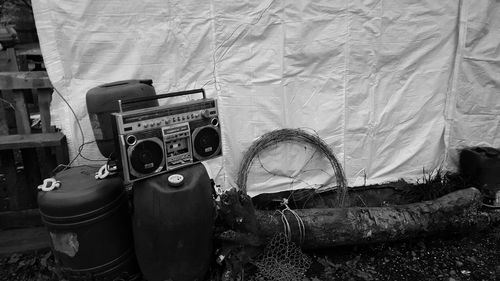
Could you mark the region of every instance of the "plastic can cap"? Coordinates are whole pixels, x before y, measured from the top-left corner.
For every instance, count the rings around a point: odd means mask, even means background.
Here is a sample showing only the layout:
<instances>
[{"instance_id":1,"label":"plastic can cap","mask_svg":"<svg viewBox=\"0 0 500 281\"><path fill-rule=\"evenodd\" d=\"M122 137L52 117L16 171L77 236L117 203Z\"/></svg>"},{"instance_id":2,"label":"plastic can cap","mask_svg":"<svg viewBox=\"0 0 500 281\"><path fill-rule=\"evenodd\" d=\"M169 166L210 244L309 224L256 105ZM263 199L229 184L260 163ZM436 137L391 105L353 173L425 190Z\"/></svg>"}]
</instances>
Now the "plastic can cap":
<instances>
[{"instance_id":1,"label":"plastic can cap","mask_svg":"<svg viewBox=\"0 0 500 281\"><path fill-rule=\"evenodd\" d=\"M178 174L173 174L168 177L168 181L169 185L176 187L181 186L183 184L184 178L182 175Z\"/></svg>"}]
</instances>

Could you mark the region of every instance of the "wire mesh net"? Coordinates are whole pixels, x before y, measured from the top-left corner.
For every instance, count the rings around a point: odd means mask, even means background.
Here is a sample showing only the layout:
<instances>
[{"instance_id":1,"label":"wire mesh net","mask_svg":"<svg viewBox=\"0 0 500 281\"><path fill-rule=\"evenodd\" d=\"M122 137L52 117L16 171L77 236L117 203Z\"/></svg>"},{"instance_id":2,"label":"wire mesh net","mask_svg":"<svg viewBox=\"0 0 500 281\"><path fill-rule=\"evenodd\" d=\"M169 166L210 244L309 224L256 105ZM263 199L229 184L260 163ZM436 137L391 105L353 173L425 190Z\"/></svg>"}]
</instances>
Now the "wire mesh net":
<instances>
[{"instance_id":1,"label":"wire mesh net","mask_svg":"<svg viewBox=\"0 0 500 281\"><path fill-rule=\"evenodd\" d=\"M289 240L283 233L278 233L270 240L263 251L252 263L256 266L258 270L249 280L262 281L300 281L304 279L306 271L308 270L311 264L311 260L307 255L303 253L297 245Z\"/></svg>"}]
</instances>

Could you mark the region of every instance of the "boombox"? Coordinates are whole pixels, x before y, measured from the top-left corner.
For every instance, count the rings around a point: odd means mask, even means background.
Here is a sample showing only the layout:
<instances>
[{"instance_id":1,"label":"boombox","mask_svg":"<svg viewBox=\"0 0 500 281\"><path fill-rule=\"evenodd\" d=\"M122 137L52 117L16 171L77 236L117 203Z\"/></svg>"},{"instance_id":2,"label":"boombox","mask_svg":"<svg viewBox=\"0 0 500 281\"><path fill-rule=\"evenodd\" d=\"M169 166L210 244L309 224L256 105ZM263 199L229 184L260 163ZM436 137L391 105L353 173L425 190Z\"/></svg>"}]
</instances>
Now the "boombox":
<instances>
[{"instance_id":1,"label":"boombox","mask_svg":"<svg viewBox=\"0 0 500 281\"><path fill-rule=\"evenodd\" d=\"M135 103L153 99L159 99L198 93L203 93L203 99L148 108L137 109L124 112L113 113L115 120L115 144L120 150L120 155L117 166L121 166L125 183L129 183L216 157L222 155L220 125L218 115L217 100L206 98L203 88L189 91L171 93L149 97L144 97L118 101L120 109L125 104Z\"/></svg>"}]
</instances>

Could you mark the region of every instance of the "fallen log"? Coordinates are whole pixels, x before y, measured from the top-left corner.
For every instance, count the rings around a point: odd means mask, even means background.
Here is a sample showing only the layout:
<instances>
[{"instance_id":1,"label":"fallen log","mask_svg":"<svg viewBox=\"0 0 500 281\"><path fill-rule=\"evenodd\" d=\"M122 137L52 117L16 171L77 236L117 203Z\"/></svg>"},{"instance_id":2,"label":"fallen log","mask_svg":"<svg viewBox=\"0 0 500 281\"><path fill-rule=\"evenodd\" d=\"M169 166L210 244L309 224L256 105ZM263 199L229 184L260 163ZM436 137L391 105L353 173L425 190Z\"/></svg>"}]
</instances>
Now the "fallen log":
<instances>
[{"instance_id":1,"label":"fallen log","mask_svg":"<svg viewBox=\"0 0 500 281\"><path fill-rule=\"evenodd\" d=\"M491 222L490 216L486 213L478 211L481 204L481 193L475 188L468 188L448 194L435 200L404 205L380 207L361 207L318 209L300 209L294 210L303 223L304 228L301 247L307 249L322 248L343 245L392 241L439 234L461 233L471 230L485 229ZM286 232L284 225L288 223L292 240L300 242L300 227L299 220L289 211L281 212L256 210L256 216L259 227L259 236L265 240L279 232Z\"/></svg>"},{"instance_id":2,"label":"fallen log","mask_svg":"<svg viewBox=\"0 0 500 281\"><path fill-rule=\"evenodd\" d=\"M492 223L500 221L500 214L480 212L481 200L481 193L475 188L469 188L453 192L434 200L402 205L379 207L359 207L316 209L296 209L294 215L291 210L277 211L271 211L255 210L255 218L248 218L249 212L245 212L243 216L233 215L237 217L243 217L242 224L246 222L258 225L258 230L254 232L263 245L270 238L280 232L290 235L293 241L300 243L301 247L307 249L312 249L346 245L393 241L434 235L453 234L484 229ZM258 244L253 236L245 243L246 235L237 235L224 233L218 239L239 244L254 245ZM235 204L228 204L234 212L235 206L240 207L237 199ZM236 192L232 196L236 196ZM247 210L249 206L245 206Z\"/></svg>"}]
</instances>

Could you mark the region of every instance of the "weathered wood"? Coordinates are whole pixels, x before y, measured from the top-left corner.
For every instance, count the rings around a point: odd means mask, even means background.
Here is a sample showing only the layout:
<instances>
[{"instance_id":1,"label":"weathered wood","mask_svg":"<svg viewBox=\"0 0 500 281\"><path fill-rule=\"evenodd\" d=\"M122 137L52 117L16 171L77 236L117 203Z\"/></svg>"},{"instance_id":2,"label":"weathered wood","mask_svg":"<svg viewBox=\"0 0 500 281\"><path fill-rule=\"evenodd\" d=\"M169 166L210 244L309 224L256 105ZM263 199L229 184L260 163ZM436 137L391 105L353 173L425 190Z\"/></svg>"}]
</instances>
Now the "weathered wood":
<instances>
[{"instance_id":1,"label":"weathered wood","mask_svg":"<svg viewBox=\"0 0 500 281\"><path fill-rule=\"evenodd\" d=\"M52 98L53 89L33 89L33 93L38 96L38 104L40 115L42 132L45 133L53 132L54 131L51 125L50 105ZM57 164L56 158L52 156L54 148L49 147L49 148L37 148L38 161L45 164L40 166L40 170L42 178L46 178L52 176L51 172ZM58 147L57 149L64 149L67 147ZM60 162L63 163L68 163L66 162Z\"/></svg>"},{"instance_id":2,"label":"weathered wood","mask_svg":"<svg viewBox=\"0 0 500 281\"><path fill-rule=\"evenodd\" d=\"M38 134L20 135L22 134L0 136L0 150L13 149L31 148L38 147L50 147L55 146L66 145L66 139L64 135L60 131L55 133L46 133Z\"/></svg>"},{"instance_id":3,"label":"weathered wood","mask_svg":"<svg viewBox=\"0 0 500 281\"><path fill-rule=\"evenodd\" d=\"M40 47L38 43L29 43L27 44L20 44L15 46L15 48L17 56L22 56L35 55L40 56L42 55Z\"/></svg>"},{"instance_id":4,"label":"weathered wood","mask_svg":"<svg viewBox=\"0 0 500 281\"><path fill-rule=\"evenodd\" d=\"M486 214L477 211L481 201L481 194L476 188L470 188L451 193L435 200L405 205L386 207L363 207L316 209L300 209L295 211L302 220L305 227L305 234L302 248L322 248L342 245L392 241L417 237L454 232L462 232L474 229L480 229L488 226L490 217ZM271 237L279 232L285 232L281 214L277 212L256 210L256 214L259 225L259 233L261 237ZM297 220L290 212L286 211L286 219L290 225L292 238L298 242L299 232Z\"/></svg>"},{"instance_id":5,"label":"weathered wood","mask_svg":"<svg viewBox=\"0 0 500 281\"><path fill-rule=\"evenodd\" d=\"M36 148L25 148L21 150L23 162L24 170L24 177L26 181L26 184L17 186L18 198L18 208L19 210L35 208L37 207L37 201L36 197L37 193L37 187L42 181L41 170L41 166L47 165L48 163L41 162L38 156Z\"/></svg>"},{"instance_id":6,"label":"weathered wood","mask_svg":"<svg viewBox=\"0 0 500 281\"><path fill-rule=\"evenodd\" d=\"M33 91L38 95L38 103L41 121L41 125L42 131L43 133L47 133L53 131L51 126L50 105L50 104L52 100L52 89L38 89Z\"/></svg>"},{"instance_id":7,"label":"weathered wood","mask_svg":"<svg viewBox=\"0 0 500 281\"><path fill-rule=\"evenodd\" d=\"M0 172L0 199L7 198L8 200L8 189L6 184L7 180L5 174L4 174ZM0 204L0 211L7 210L8 210L8 205L7 203L7 207L1 207L5 205ZM0 170L1 171L2 171L1 167Z\"/></svg>"},{"instance_id":8,"label":"weathered wood","mask_svg":"<svg viewBox=\"0 0 500 281\"><path fill-rule=\"evenodd\" d=\"M17 62L15 51L13 48L9 48L4 52L0 52L0 71L5 72L15 72L19 71L19 68ZM2 98L6 101L10 103L13 99L13 93L12 89L9 89L0 87L0 91L2 92ZM6 129L3 126L7 126L6 134L8 134L8 129L6 114L0 115L1 121L2 125L4 131ZM1 109L4 110L4 108Z\"/></svg>"},{"instance_id":9,"label":"weathered wood","mask_svg":"<svg viewBox=\"0 0 500 281\"><path fill-rule=\"evenodd\" d=\"M310 249L321 248L343 245L393 241L425 236L457 233L483 229L500 221L500 216L478 211L481 204L481 194L476 188L468 188L451 193L434 200L403 205L379 207L358 207L314 209L295 209L295 213L303 224L304 228L299 227L299 221L290 210L278 211L271 211L255 210L255 216L259 227L258 235L263 242L281 232L291 235L292 240L296 242L302 241L301 247ZM232 209L237 213L227 217L221 212L224 220L229 221L226 225L237 231L247 232L244 227L236 223L240 217L240 224L246 224L245 219L252 225L254 220L246 217L250 212L246 210L240 214L231 205L243 206L238 198L229 193L229 198L221 197L221 209ZM255 240L245 241L245 235L226 235L222 233L218 238L223 241L249 245L255 245ZM289 228L287 232L285 225Z\"/></svg>"},{"instance_id":10,"label":"weathered wood","mask_svg":"<svg viewBox=\"0 0 500 281\"><path fill-rule=\"evenodd\" d=\"M60 149L57 147L45 147L43 148L36 148L36 152L38 160L39 164L40 163L39 167L41 178L42 179L48 178L53 176L52 172L58 164L57 163L57 159L55 154L55 150ZM66 163L68 162L64 162L62 163Z\"/></svg>"},{"instance_id":11,"label":"weathered wood","mask_svg":"<svg viewBox=\"0 0 500 281\"><path fill-rule=\"evenodd\" d=\"M10 132L8 130L7 115L5 109L6 104L5 104L7 101L3 99L1 93L0 94L0 135L6 135Z\"/></svg>"},{"instance_id":12,"label":"weathered wood","mask_svg":"<svg viewBox=\"0 0 500 281\"><path fill-rule=\"evenodd\" d=\"M61 145L55 148L56 162L56 163L61 164L65 164L69 163L69 155L67 141L65 136L63 136L63 138L61 140Z\"/></svg>"},{"instance_id":13,"label":"weathered wood","mask_svg":"<svg viewBox=\"0 0 500 281\"><path fill-rule=\"evenodd\" d=\"M0 212L7 211L9 210L10 203L9 202L9 198L7 197L0 197ZM1 186L0 188L2 188Z\"/></svg>"},{"instance_id":14,"label":"weathered wood","mask_svg":"<svg viewBox=\"0 0 500 281\"><path fill-rule=\"evenodd\" d=\"M15 53L13 49L8 49L4 52L0 52L0 61L1 71L18 71L16 60L15 62ZM2 100L0 107L0 135L8 134L7 116L4 108L5 104ZM0 97L8 103L8 99L4 96L6 94L12 95L12 91L7 91L2 97L2 93L0 93Z\"/></svg>"},{"instance_id":15,"label":"weathered wood","mask_svg":"<svg viewBox=\"0 0 500 281\"><path fill-rule=\"evenodd\" d=\"M38 43L31 43L27 44L15 45L17 59L20 71L32 71L31 64L35 64L34 69L37 69L37 65L43 65L43 60L40 48Z\"/></svg>"},{"instance_id":16,"label":"weathered wood","mask_svg":"<svg viewBox=\"0 0 500 281\"><path fill-rule=\"evenodd\" d=\"M54 129L50 123L50 105L52 97L52 87L46 71L27 71L28 56L39 55L39 49L34 46L23 46L23 50L16 52L13 48L0 53L0 59L4 62L0 67L0 90L4 99L13 105L14 111L9 110L7 115L5 111L5 103L0 103L0 152L4 163L9 162L7 167L3 167L4 173L9 173L8 179L4 184L8 191L9 210L18 210L36 207L36 186L41 183L42 178L52 176L51 172L57 164L54 158L54 151L56 151L57 160L67 163L67 145L65 136L61 133L54 133ZM30 116L25 98L26 90L31 90L34 95L40 114L42 134L31 134L31 125ZM8 135L9 124L7 124L5 117L15 117L17 131L17 135ZM21 159L15 159L11 156L19 154L13 152L19 149L21 151L23 169L16 170L16 165ZM19 72L18 62L23 63L23 72ZM13 118L9 118L10 123L14 122Z\"/></svg>"},{"instance_id":17,"label":"weathered wood","mask_svg":"<svg viewBox=\"0 0 500 281\"><path fill-rule=\"evenodd\" d=\"M15 102L15 106L16 110L15 111L17 131L18 134L29 134L31 131L31 126L29 118L29 114L27 108L23 92L19 90L15 90L12 95Z\"/></svg>"},{"instance_id":18,"label":"weathered wood","mask_svg":"<svg viewBox=\"0 0 500 281\"><path fill-rule=\"evenodd\" d=\"M50 249L50 239L49 235L47 231L44 227L38 227L34 228L14 229L12 230L0 231L0 257L9 256L14 253L23 253L37 250Z\"/></svg>"},{"instance_id":19,"label":"weathered wood","mask_svg":"<svg viewBox=\"0 0 500 281\"><path fill-rule=\"evenodd\" d=\"M24 228L38 226L43 226L40 214L39 209L29 209L25 210L15 211L10 211L0 212L0 228L1 230L17 228Z\"/></svg>"},{"instance_id":20,"label":"weathered wood","mask_svg":"<svg viewBox=\"0 0 500 281\"><path fill-rule=\"evenodd\" d=\"M46 71L34 71L30 72L0 72L0 89L5 90L27 89L38 88L52 88L52 85L50 81Z\"/></svg>"},{"instance_id":21,"label":"weathered wood","mask_svg":"<svg viewBox=\"0 0 500 281\"><path fill-rule=\"evenodd\" d=\"M0 183L6 187L9 204L9 209L18 209L17 201L18 197L17 186L17 175L14 158L13 151L11 150L0 150L0 173L6 182Z\"/></svg>"},{"instance_id":22,"label":"weathered wood","mask_svg":"<svg viewBox=\"0 0 500 281\"><path fill-rule=\"evenodd\" d=\"M5 72L15 71L19 71L19 68L17 62L16 52L13 48L9 48L4 51L0 52L0 71Z\"/></svg>"}]
</instances>

